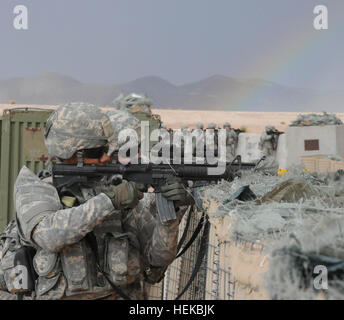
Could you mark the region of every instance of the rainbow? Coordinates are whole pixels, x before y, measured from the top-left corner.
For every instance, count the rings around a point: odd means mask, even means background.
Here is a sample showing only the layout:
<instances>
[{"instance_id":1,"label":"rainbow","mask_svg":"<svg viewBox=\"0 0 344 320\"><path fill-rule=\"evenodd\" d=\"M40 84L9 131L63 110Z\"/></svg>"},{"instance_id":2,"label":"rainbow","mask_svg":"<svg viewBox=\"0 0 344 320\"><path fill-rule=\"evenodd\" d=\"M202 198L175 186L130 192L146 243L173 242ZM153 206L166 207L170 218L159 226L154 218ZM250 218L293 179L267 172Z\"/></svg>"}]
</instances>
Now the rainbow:
<instances>
[{"instance_id":1,"label":"rainbow","mask_svg":"<svg viewBox=\"0 0 344 320\"><path fill-rule=\"evenodd\" d=\"M283 76L292 69L296 69L306 61L310 53L317 49L322 45L326 45L330 38L326 33L329 31L317 31L311 28L308 28L303 31L296 30L285 37L282 45L276 46L274 50L269 53L269 55L265 55L253 61L253 65L248 66L248 72L243 74L261 74L261 78L272 82L279 83ZM259 84L247 92L235 94L232 104L236 110L240 110L254 101L257 97L263 93L267 83L259 82Z\"/></svg>"}]
</instances>

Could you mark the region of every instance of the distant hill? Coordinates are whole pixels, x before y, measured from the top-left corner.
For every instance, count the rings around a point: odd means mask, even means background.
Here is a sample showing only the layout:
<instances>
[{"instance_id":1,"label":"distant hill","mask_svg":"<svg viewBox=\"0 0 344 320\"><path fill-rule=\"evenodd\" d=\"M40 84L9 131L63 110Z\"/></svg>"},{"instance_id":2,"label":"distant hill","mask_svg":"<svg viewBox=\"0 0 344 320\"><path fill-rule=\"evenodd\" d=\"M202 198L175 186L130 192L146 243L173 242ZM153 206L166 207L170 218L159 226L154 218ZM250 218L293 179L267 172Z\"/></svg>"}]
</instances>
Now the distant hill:
<instances>
[{"instance_id":1,"label":"distant hill","mask_svg":"<svg viewBox=\"0 0 344 320\"><path fill-rule=\"evenodd\" d=\"M293 88L260 79L238 79L217 75L192 83L176 86L161 78L152 76L140 78L129 82L117 85L91 84L83 83L67 76L52 72L47 72L31 78L14 78L0 81L0 103L7 103L11 100L24 104L57 104L74 101L84 101L102 105L110 105L114 98L122 92L126 94L133 92L146 94L154 100L154 107L159 108L191 109L198 110L274 111L329 111L335 112L342 111L342 102L344 98L344 94L340 93L333 94L316 92L308 89Z\"/></svg>"}]
</instances>

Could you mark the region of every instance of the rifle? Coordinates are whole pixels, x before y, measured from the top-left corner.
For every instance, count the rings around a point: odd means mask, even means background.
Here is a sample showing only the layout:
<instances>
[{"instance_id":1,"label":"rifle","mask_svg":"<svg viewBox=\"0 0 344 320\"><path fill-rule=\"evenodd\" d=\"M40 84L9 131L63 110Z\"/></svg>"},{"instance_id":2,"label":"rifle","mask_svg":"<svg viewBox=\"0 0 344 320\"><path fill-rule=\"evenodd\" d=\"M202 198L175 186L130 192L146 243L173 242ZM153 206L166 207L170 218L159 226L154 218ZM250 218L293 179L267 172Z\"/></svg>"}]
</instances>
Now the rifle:
<instances>
[{"instance_id":1,"label":"rifle","mask_svg":"<svg viewBox=\"0 0 344 320\"><path fill-rule=\"evenodd\" d=\"M236 129L231 129L234 130L237 135L241 134L239 133L243 133L246 132L238 128Z\"/></svg>"},{"instance_id":2,"label":"rifle","mask_svg":"<svg viewBox=\"0 0 344 320\"><path fill-rule=\"evenodd\" d=\"M75 184L86 184L90 178L100 178L107 176L110 178L115 175L121 175L123 179L144 184L153 187L156 194L156 203L159 215L162 222L168 221L176 219L176 215L173 201L169 201L160 194L160 187L165 184L167 179L174 176L179 177L184 181L192 181L196 182L205 181L207 182L224 180L232 181L240 170L247 170L255 168L256 163L241 163L241 157L237 156L231 164L226 164L226 168L224 173L220 175L209 174L209 169L216 167L216 165L202 164L129 164L125 165L118 163L113 163L101 166L97 165L75 165L60 163L52 163L52 174L53 184L59 192L61 188L71 186Z\"/></svg>"}]
</instances>

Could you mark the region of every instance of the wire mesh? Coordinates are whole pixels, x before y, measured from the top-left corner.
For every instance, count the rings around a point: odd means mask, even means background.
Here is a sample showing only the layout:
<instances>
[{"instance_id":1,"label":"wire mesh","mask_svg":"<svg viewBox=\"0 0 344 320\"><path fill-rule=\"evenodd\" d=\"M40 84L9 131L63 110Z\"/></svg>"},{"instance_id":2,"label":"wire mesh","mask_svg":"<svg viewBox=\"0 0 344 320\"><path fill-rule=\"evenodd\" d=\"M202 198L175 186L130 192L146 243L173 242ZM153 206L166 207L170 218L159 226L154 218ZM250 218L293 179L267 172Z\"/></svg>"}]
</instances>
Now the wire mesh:
<instances>
[{"instance_id":1,"label":"wire mesh","mask_svg":"<svg viewBox=\"0 0 344 320\"><path fill-rule=\"evenodd\" d=\"M230 267L226 265L225 258L227 243L218 241L213 227L211 227L209 232L207 250L199 271L190 286L180 298L182 300L229 300L235 298L235 282L231 277ZM201 237L203 232L200 232L193 244L190 247L181 257L177 259L169 266L161 283L147 287L148 291L148 299L158 299L171 300L175 299L184 288L191 276L200 250ZM191 238L201 217L201 213L192 208L190 224L184 244ZM187 218L187 213L180 224L179 237L183 234Z\"/></svg>"}]
</instances>

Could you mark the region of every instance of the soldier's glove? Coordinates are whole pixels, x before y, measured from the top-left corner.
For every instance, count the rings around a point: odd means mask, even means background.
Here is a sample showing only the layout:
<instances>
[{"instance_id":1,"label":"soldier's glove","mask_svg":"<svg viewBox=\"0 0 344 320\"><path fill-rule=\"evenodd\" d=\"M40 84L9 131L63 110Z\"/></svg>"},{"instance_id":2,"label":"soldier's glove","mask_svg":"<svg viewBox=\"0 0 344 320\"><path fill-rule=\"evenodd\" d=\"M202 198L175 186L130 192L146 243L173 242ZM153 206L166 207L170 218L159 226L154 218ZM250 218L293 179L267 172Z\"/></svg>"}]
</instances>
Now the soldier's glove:
<instances>
[{"instance_id":1,"label":"soldier's glove","mask_svg":"<svg viewBox=\"0 0 344 320\"><path fill-rule=\"evenodd\" d=\"M191 193L183 183L181 179L177 177L172 177L167 180L165 184L161 187L161 192L162 194L167 200L174 201L176 207L187 205L191 205L194 204L194 200L191 194Z\"/></svg>"},{"instance_id":2,"label":"soldier's glove","mask_svg":"<svg viewBox=\"0 0 344 320\"><path fill-rule=\"evenodd\" d=\"M134 208L138 204L139 200L143 198L143 193L140 191L138 186L133 182L127 182L125 181L118 185L107 189L102 191L111 199L115 209L121 209Z\"/></svg>"}]
</instances>

